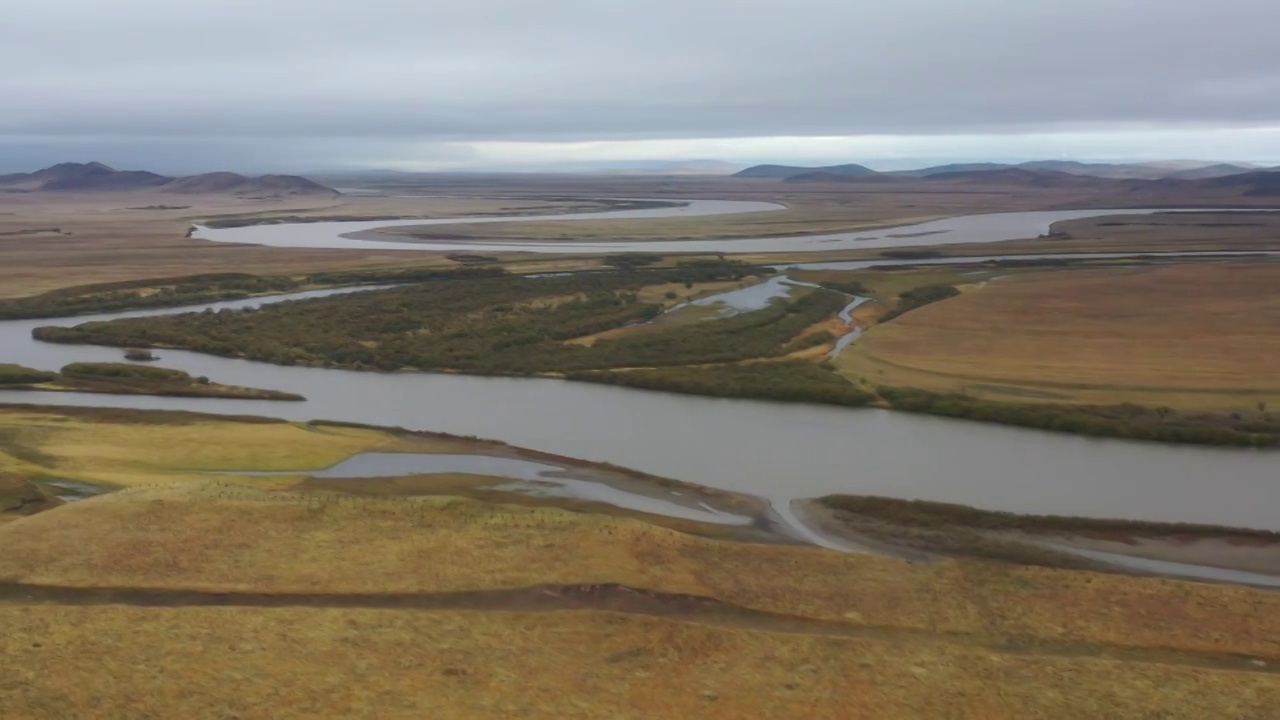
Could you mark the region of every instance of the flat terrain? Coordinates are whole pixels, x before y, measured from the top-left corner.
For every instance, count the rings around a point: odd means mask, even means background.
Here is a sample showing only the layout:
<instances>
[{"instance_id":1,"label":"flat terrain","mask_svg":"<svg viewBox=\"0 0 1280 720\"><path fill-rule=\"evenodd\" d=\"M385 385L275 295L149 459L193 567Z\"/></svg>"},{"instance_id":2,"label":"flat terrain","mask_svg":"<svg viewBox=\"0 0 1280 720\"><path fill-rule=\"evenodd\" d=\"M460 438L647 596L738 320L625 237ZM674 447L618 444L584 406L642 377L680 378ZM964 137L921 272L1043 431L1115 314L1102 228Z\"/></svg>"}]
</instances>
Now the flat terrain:
<instances>
[{"instance_id":1,"label":"flat terrain","mask_svg":"<svg viewBox=\"0 0 1280 720\"><path fill-rule=\"evenodd\" d=\"M1280 351L1280 299L1273 290L1280 285L1280 263L1206 263L1169 266L1027 272L971 285L960 296L915 310L890 322L876 326L838 360L841 372L885 385L952 391L1003 400L1108 404L1130 402L1152 407L1259 414L1259 403L1280 408L1280 378L1275 371Z\"/></svg>"},{"instance_id":2,"label":"flat terrain","mask_svg":"<svg viewBox=\"0 0 1280 720\"><path fill-rule=\"evenodd\" d=\"M228 245L184 238L192 223L217 218L292 217L378 218L395 217L440 217L512 213L527 214L584 209L582 201L468 198L316 197L258 200L219 195L172 195L149 192L0 194L0 266L6 269L0 297L24 296L75 285L220 272L243 272L248 268L259 274L291 274L343 268L381 268L405 265L455 265L442 256L418 252L286 249Z\"/></svg>"},{"instance_id":3,"label":"flat terrain","mask_svg":"<svg viewBox=\"0 0 1280 720\"><path fill-rule=\"evenodd\" d=\"M788 206L786 211L689 219L546 221L493 225L461 225L421 231L452 237L529 237L541 239L665 239L807 234L867 228L972 213L1088 207L1194 206L1270 207L1275 199L1224 194L1124 193L1086 186L1053 188L1007 185L834 183L795 184L776 181L705 177L477 176L417 176L378 188L389 195L414 194L427 197L314 196L280 199L251 199L225 195L176 195L147 191L80 193L0 193L0 265L7 269L0 297L24 296L77 285L252 269L257 274L285 275L340 269L456 266L442 254L414 251L279 249L221 244L184 238L192 222L293 218L426 218L522 214L537 215L605 208L580 199L586 197L643 197L677 201L700 198L774 201ZM1218 247L1225 234L1257 245L1276 236L1274 223L1264 227L1255 224L1229 231L1202 226L1177 243L1184 247ZM506 253L501 257L515 269L540 270L576 269L598 265L592 258L539 258ZM1163 241L1134 228L1113 226L1105 229L1154 249ZM1069 246L1077 250L1125 245L1085 233ZM879 255L865 250L805 255L810 260ZM1030 241L1023 246L1001 245L1008 253L1067 246ZM773 254L749 259L774 262L785 257ZM979 246L947 252L984 252Z\"/></svg>"}]
</instances>

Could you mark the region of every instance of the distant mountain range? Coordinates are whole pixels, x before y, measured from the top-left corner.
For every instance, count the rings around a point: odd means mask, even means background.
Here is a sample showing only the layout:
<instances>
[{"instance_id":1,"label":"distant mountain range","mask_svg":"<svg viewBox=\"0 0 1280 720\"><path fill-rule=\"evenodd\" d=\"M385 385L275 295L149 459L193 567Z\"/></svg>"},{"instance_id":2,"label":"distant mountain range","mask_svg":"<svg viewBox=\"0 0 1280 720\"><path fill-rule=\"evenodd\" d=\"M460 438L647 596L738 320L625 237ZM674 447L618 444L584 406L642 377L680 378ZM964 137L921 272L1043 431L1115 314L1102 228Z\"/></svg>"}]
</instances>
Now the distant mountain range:
<instances>
[{"instance_id":1,"label":"distant mountain range","mask_svg":"<svg viewBox=\"0 0 1280 720\"><path fill-rule=\"evenodd\" d=\"M218 172L178 178L169 177L146 171L120 171L98 162L84 163L63 163L31 173L0 175L0 192L89 192L153 190L157 192L179 194L221 194L245 197L277 197L307 195L337 195L337 191L299 176L287 175L269 175L250 177L228 172Z\"/></svg>"},{"instance_id":2,"label":"distant mountain range","mask_svg":"<svg viewBox=\"0 0 1280 720\"><path fill-rule=\"evenodd\" d=\"M1261 170L1253 166L1222 163L1166 162L1110 164L1047 160L1014 164L998 163L962 163L943 165L914 170L879 172L861 165L852 164L812 167L780 165L758 165L744 169L733 176L742 178L775 179L793 182L865 181L877 179L945 179L956 180L963 179L1058 183L1067 182L1061 175L1122 180L1151 180L1172 179L1199 180L1252 173Z\"/></svg>"}]
</instances>

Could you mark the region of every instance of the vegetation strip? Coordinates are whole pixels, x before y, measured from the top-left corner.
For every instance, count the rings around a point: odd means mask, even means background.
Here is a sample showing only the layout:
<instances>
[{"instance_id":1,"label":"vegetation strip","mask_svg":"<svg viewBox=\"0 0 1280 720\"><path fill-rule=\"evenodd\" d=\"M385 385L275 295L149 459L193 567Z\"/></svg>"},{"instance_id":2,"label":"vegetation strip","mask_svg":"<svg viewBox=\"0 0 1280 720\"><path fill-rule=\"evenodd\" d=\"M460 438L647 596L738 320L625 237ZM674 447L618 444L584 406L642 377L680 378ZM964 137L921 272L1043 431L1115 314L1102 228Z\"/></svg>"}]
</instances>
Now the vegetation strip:
<instances>
[{"instance_id":1,"label":"vegetation strip","mask_svg":"<svg viewBox=\"0 0 1280 720\"><path fill-rule=\"evenodd\" d=\"M0 389L18 390L185 397L207 397L237 399L300 401L306 400L302 395L278 391L226 385L211 382L205 377L194 377L183 371L124 363L89 363L82 362L68 364L58 373L37 370L15 365L0 365Z\"/></svg>"},{"instance_id":2,"label":"vegetation strip","mask_svg":"<svg viewBox=\"0 0 1280 720\"><path fill-rule=\"evenodd\" d=\"M1015 403L984 400L956 393L944 394L909 388L879 387L877 392L893 409L1094 436L1193 444L1265 447L1280 446L1280 421L1267 417L1248 418L1206 413L1181 414L1167 408L1149 408L1128 404L1110 406Z\"/></svg>"},{"instance_id":3,"label":"vegetation strip","mask_svg":"<svg viewBox=\"0 0 1280 720\"><path fill-rule=\"evenodd\" d=\"M1246 537L1280 543L1280 532L1203 524L1047 515L1021 514L1003 511L987 510L960 504L871 496L831 495L820 498L816 501L829 508L866 516L906 526L930 528L948 526L958 526L987 530L1012 530L1053 533L1118 532L1147 536L1190 536L1201 538Z\"/></svg>"}]
</instances>

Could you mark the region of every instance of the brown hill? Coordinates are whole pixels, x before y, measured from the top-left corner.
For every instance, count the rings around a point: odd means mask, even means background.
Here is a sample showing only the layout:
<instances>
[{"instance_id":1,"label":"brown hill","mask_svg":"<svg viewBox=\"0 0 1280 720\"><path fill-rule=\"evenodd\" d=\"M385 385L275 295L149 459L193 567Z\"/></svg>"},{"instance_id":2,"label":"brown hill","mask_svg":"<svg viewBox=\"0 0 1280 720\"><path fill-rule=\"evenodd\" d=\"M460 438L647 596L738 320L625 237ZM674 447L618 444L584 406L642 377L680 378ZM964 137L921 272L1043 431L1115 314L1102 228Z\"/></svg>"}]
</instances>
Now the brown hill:
<instances>
[{"instance_id":1,"label":"brown hill","mask_svg":"<svg viewBox=\"0 0 1280 720\"><path fill-rule=\"evenodd\" d=\"M160 188L161 192L180 194L232 194L240 196L263 197L272 197L323 194L334 195L337 191L315 182L299 176L287 175L266 175L255 178L229 172L216 172L180 178L167 183Z\"/></svg>"},{"instance_id":2,"label":"brown hill","mask_svg":"<svg viewBox=\"0 0 1280 720\"><path fill-rule=\"evenodd\" d=\"M1280 171L1259 171L1195 181L1204 187L1240 189L1245 196L1262 197L1269 197L1280 196Z\"/></svg>"},{"instance_id":3,"label":"brown hill","mask_svg":"<svg viewBox=\"0 0 1280 720\"><path fill-rule=\"evenodd\" d=\"M782 182L791 183L807 183L830 182L842 183L888 181L894 178L873 171L861 174L851 174L822 170L802 173L784 178Z\"/></svg>"},{"instance_id":4,"label":"brown hill","mask_svg":"<svg viewBox=\"0 0 1280 720\"><path fill-rule=\"evenodd\" d=\"M1083 187L1096 186L1105 187L1114 183L1109 179L1048 170L1031 170L1023 168L1003 168L1001 169L935 173L920 179L926 182L942 182L1010 185L1041 187Z\"/></svg>"},{"instance_id":5,"label":"brown hill","mask_svg":"<svg viewBox=\"0 0 1280 720\"><path fill-rule=\"evenodd\" d=\"M230 172L216 172L175 179L147 171L120 171L98 162L84 163L63 163L30 173L0 175L0 192L30 192L75 191L87 192L137 190L154 188L164 192L180 194L229 194L246 197L275 197L322 194L333 195L338 192L302 177L290 175L266 175L259 177L250 177Z\"/></svg>"},{"instance_id":6,"label":"brown hill","mask_svg":"<svg viewBox=\"0 0 1280 720\"><path fill-rule=\"evenodd\" d=\"M1195 180L1170 178L1145 183L1145 188L1191 194L1205 192L1221 196L1225 190L1230 194L1248 197L1280 197L1280 171L1257 171Z\"/></svg>"},{"instance_id":7,"label":"brown hill","mask_svg":"<svg viewBox=\"0 0 1280 720\"><path fill-rule=\"evenodd\" d=\"M145 171L119 171L98 162L83 163L63 163L31 173L0 176L0 190L23 192L50 191L112 191L141 189L159 186L169 182L171 178Z\"/></svg>"},{"instance_id":8,"label":"brown hill","mask_svg":"<svg viewBox=\"0 0 1280 720\"><path fill-rule=\"evenodd\" d=\"M1165 176L1172 179L1187 179L1192 180L1218 178L1244 174L1252 174L1253 168L1231 164L1224 163L1178 171Z\"/></svg>"},{"instance_id":9,"label":"brown hill","mask_svg":"<svg viewBox=\"0 0 1280 720\"><path fill-rule=\"evenodd\" d=\"M835 175L854 178L859 177L869 177L880 175L876 171L861 165L849 164L814 167L792 166L767 164L753 166L736 173L733 177L756 179L790 179L798 176L829 175Z\"/></svg>"}]
</instances>

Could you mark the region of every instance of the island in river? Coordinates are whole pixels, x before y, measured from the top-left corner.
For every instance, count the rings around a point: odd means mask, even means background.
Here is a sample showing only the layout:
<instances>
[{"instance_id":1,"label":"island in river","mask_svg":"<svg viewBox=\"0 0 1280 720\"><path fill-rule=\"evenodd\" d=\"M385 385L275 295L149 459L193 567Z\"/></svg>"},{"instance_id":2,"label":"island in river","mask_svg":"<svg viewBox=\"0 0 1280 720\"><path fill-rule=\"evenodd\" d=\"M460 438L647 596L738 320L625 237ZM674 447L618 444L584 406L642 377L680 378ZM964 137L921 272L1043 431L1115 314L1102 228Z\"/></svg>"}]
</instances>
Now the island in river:
<instances>
[{"instance_id":1,"label":"island in river","mask_svg":"<svg viewBox=\"0 0 1280 720\"><path fill-rule=\"evenodd\" d=\"M207 377L193 377L184 371L119 363L98 363L80 362L66 365L58 372L39 370L11 364L0 365L0 388L7 390L24 390L50 392L66 392L232 399L302 401L306 398L299 394L272 390L226 385L210 381Z\"/></svg>"}]
</instances>

